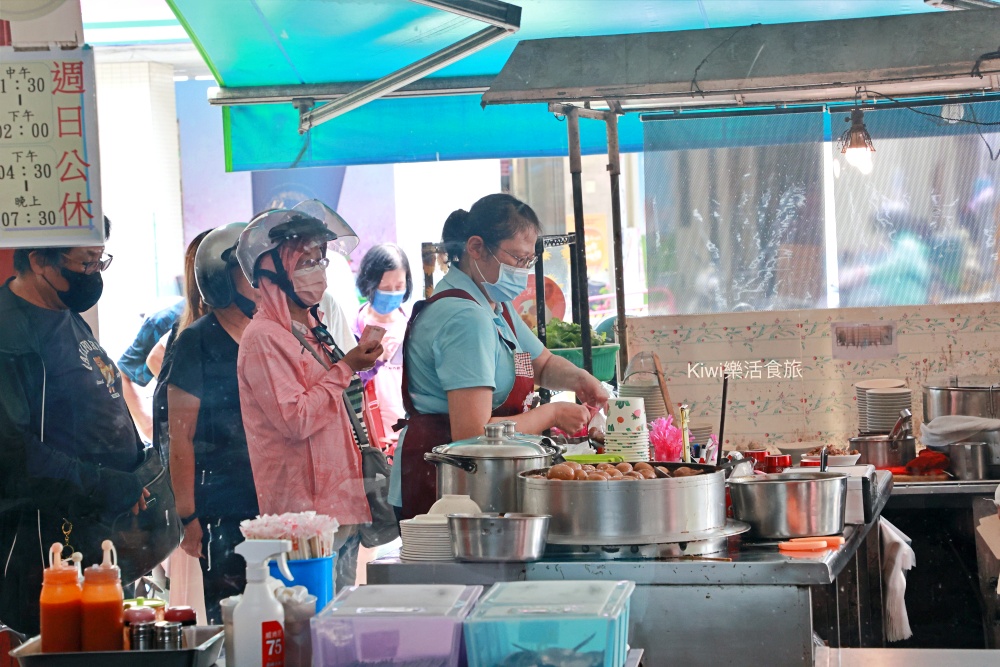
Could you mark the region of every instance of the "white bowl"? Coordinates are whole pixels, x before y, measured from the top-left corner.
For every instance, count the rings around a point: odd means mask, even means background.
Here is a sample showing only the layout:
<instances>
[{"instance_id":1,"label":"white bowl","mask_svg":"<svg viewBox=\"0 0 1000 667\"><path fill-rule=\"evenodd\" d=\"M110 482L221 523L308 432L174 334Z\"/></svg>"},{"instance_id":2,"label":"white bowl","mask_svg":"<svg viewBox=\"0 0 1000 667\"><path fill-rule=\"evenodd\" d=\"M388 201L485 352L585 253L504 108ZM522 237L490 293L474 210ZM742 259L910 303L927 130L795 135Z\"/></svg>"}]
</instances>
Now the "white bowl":
<instances>
[{"instance_id":1,"label":"white bowl","mask_svg":"<svg viewBox=\"0 0 1000 667\"><path fill-rule=\"evenodd\" d=\"M428 511L428 514L435 515L462 514L480 514L482 511L478 504L467 495L455 495L445 494L432 505Z\"/></svg>"},{"instance_id":2,"label":"white bowl","mask_svg":"<svg viewBox=\"0 0 1000 667\"><path fill-rule=\"evenodd\" d=\"M860 454L854 454L850 455L840 455L828 456L827 466L852 466L856 464L860 458ZM806 462L819 463L820 461L820 456L816 455L803 455L801 458L802 463Z\"/></svg>"}]
</instances>

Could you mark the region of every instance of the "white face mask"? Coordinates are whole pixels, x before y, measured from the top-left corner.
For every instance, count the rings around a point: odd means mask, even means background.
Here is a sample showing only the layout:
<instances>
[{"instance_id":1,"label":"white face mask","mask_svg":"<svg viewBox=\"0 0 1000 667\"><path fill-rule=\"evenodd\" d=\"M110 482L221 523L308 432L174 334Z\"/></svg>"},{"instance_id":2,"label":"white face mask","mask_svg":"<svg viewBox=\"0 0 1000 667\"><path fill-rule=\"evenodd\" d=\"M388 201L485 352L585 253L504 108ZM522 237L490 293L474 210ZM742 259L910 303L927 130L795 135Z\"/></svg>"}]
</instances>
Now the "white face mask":
<instances>
[{"instance_id":1,"label":"white face mask","mask_svg":"<svg viewBox=\"0 0 1000 667\"><path fill-rule=\"evenodd\" d=\"M476 266L482 280L482 286L488 298L495 303L511 301L518 296L527 288L528 278L531 273L531 269L514 267L497 260L500 266L497 282L491 283L486 280L477 261Z\"/></svg>"},{"instance_id":2,"label":"white face mask","mask_svg":"<svg viewBox=\"0 0 1000 667\"><path fill-rule=\"evenodd\" d=\"M309 306L319 303L327 287L327 280L325 266L314 266L294 271L292 278L292 283L296 294L301 301Z\"/></svg>"}]
</instances>

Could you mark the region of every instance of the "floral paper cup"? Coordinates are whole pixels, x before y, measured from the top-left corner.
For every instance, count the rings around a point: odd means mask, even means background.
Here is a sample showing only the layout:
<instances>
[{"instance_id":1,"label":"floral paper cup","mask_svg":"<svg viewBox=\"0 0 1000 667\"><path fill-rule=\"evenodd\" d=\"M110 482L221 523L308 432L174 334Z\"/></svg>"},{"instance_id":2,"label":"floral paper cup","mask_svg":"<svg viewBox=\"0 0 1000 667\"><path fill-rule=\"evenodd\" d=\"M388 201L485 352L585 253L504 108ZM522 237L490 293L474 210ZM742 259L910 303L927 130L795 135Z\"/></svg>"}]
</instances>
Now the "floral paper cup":
<instances>
[{"instance_id":1,"label":"floral paper cup","mask_svg":"<svg viewBox=\"0 0 1000 667\"><path fill-rule=\"evenodd\" d=\"M618 397L608 401L607 433L630 433L647 432L647 422L645 412L644 399L637 397Z\"/></svg>"}]
</instances>

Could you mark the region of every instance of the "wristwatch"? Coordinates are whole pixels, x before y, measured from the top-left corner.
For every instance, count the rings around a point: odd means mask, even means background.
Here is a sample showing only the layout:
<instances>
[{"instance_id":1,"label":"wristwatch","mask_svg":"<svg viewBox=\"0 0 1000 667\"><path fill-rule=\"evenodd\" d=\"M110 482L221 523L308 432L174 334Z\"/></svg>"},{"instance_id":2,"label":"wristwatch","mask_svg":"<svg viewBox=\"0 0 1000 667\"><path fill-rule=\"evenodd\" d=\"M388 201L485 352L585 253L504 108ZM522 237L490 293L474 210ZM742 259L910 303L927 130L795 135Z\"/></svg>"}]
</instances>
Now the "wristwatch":
<instances>
[{"instance_id":1,"label":"wristwatch","mask_svg":"<svg viewBox=\"0 0 1000 667\"><path fill-rule=\"evenodd\" d=\"M198 518L197 511L185 517L181 517L180 520L183 526L185 527Z\"/></svg>"}]
</instances>

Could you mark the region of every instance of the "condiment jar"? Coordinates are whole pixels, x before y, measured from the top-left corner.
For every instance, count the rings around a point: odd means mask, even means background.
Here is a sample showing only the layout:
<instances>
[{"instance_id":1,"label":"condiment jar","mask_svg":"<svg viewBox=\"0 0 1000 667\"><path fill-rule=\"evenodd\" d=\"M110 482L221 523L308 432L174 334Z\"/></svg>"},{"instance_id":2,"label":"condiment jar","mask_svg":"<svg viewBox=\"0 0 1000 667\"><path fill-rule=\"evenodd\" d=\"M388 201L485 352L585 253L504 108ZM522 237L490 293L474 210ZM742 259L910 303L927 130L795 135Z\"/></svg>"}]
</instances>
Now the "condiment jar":
<instances>
[{"instance_id":1,"label":"condiment jar","mask_svg":"<svg viewBox=\"0 0 1000 667\"><path fill-rule=\"evenodd\" d=\"M77 652L81 650L81 639L82 589L80 584L78 568L61 559L62 545L55 543L50 549L49 560L50 566L43 571L43 583L39 601L40 607L41 649L43 653Z\"/></svg>"},{"instance_id":2,"label":"condiment jar","mask_svg":"<svg viewBox=\"0 0 1000 667\"><path fill-rule=\"evenodd\" d=\"M787 468L792 466L791 455L776 455L768 454L765 459L764 464L764 472L769 474L782 472Z\"/></svg>"},{"instance_id":3,"label":"condiment jar","mask_svg":"<svg viewBox=\"0 0 1000 667\"><path fill-rule=\"evenodd\" d=\"M153 609L156 615L156 621L164 620L164 611L166 607L166 603L163 599L139 597L138 598L128 599L124 601L125 610L132 607L149 607Z\"/></svg>"},{"instance_id":4,"label":"condiment jar","mask_svg":"<svg viewBox=\"0 0 1000 667\"><path fill-rule=\"evenodd\" d=\"M110 540L105 540L102 544L104 555L102 563L87 568L84 572L84 581L82 597L83 618L82 623L82 651L114 651L123 649L124 614L123 609L123 593L120 577L120 571L116 564L117 558L113 545Z\"/></svg>"},{"instance_id":5,"label":"condiment jar","mask_svg":"<svg viewBox=\"0 0 1000 667\"><path fill-rule=\"evenodd\" d=\"M129 627L129 646L130 650L140 650L138 651L152 650L156 648L155 635L155 621L138 621L132 623Z\"/></svg>"},{"instance_id":6,"label":"condiment jar","mask_svg":"<svg viewBox=\"0 0 1000 667\"><path fill-rule=\"evenodd\" d=\"M182 627L195 626L197 623L196 612L191 606L174 606L172 607L167 607L164 613L163 621L179 622Z\"/></svg>"},{"instance_id":7,"label":"condiment jar","mask_svg":"<svg viewBox=\"0 0 1000 667\"><path fill-rule=\"evenodd\" d=\"M160 621L155 624L155 648L159 650L178 650L182 649L182 628L181 623L174 621Z\"/></svg>"},{"instance_id":8,"label":"condiment jar","mask_svg":"<svg viewBox=\"0 0 1000 667\"><path fill-rule=\"evenodd\" d=\"M135 647L131 645L131 626L140 623L149 623L150 645L146 648L152 648L152 630L153 624L157 621L156 612L152 607L140 606L132 606L124 608L124 630L125 650L134 649Z\"/></svg>"}]
</instances>

